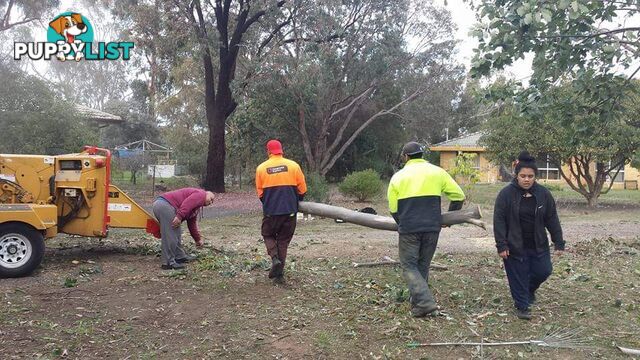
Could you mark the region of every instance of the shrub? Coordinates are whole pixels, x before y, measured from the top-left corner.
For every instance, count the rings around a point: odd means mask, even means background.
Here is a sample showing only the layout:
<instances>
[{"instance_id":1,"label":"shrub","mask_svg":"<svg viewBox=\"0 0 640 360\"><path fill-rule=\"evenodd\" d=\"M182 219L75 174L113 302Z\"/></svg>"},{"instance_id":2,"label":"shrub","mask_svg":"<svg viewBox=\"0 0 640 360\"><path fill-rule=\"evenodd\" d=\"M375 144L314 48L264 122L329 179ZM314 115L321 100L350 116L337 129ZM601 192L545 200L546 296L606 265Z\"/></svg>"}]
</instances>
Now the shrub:
<instances>
[{"instance_id":1,"label":"shrub","mask_svg":"<svg viewBox=\"0 0 640 360\"><path fill-rule=\"evenodd\" d=\"M475 168L476 160L478 155L471 153L459 153L455 159L454 166L449 170L449 174L461 185L465 195L465 202L470 203L473 196L472 194L475 188L475 184L479 182L480 171Z\"/></svg>"},{"instance_id":2,"label":"shrub","mask_svg":"<svg viewBox=\"0 0 640 360\"><path fill-rule=\"evenodd\" d=\"M548 189L550 191L556 192L559 191L563 191L564 189L562 185L558 184L543 183L542 185Z\"/></svg>"},{"instance_id":3,"label":"shrub","mask_svg":"<svg viewBox=\"0 0 640 360\"><path fill-rule=\"evenodd\" d=\"M365 201L379 194L383 185L379 175L375 170L368 169L366 170L352 173L347 176L339 186L339 191L345 195L356 197L360 201Z\"/></svg>"},{"instance_id":4,"label":"shrub","mask_svg":"<svg viewBox=\"0 0 640 360\"><path fill-rule=\"evenodd\" d=\"M316 173L311 172L305 174L305 178L307 185L307 192L305 196L305 200L323 203L327 203L329 196L329 185L324 177Z\"/></svg>"}]
</instances>

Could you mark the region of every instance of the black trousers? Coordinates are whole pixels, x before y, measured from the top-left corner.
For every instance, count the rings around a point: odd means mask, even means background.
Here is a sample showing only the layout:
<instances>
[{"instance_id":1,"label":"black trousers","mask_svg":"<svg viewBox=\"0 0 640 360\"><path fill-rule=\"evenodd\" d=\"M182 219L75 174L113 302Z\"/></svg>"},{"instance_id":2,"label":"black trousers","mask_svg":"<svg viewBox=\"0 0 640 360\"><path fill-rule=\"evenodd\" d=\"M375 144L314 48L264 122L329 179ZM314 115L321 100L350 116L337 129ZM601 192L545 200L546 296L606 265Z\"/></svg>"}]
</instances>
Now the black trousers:
<instances>
[{"instance_id":1,"label":"black trousers","mask_svg":"<svg viewBox=\"0 0 640 360\"><path fill-rule=\"evenodd\" d=\"M515 304L516 308L523 310L529 308L536 291L540 286L552 273L552 266L550 252L537 253L536 250L526 249L525 256L516 256L512 255L504 260L504 265L507 276L511 294Z\"/></svg>"},{"instance_id":2,"label":"black trousers","mask_svg":"<svg viewBox=\"0 0 640 360\"><path fill-rule=\"evenodd\" d=\"M284 269L288 248L296 229L296 214L277 215L264 216L262 222L261 233L264 239L268 254L272 257L277 256L281 262L281 264L278 269L275 269L277 274L282 274Z\"/></svg>"}]
</instances>

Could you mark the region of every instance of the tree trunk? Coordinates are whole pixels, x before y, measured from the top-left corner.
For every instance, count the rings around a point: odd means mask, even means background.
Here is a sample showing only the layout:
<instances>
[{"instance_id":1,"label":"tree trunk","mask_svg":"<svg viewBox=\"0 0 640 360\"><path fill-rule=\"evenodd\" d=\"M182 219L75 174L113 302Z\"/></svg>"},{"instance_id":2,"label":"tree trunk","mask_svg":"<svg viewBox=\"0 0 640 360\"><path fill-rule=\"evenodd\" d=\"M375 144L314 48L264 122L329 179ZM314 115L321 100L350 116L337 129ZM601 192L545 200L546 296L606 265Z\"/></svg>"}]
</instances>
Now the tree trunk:
<instances>
[{"instance_id":1,"label":"tree trunk","mask_svg":"<svg viewBox=\"0 0 640 360\"><path fill-rule=\"evenodd\" d=\"M225 193L224 175L226 151L225 136L225 126L226 116L216 108L209 122L209 141L207 161L207 167L205 181L203 185L205 189L218 193Z\"/></svg>"},{"instance_id":2,"label":"tree trunk","mask_svg":"<svg viewBox=\"0 0 640 360\"><path fill-rule=\"evenodd\" d=\"M305 213L336 219L340 219L346 222L352 223L372 228L384 230L397 231L397 225L394 219L390 217L369 214L351 210L345 208L319 203L303 201L299 203L299 211ZM446 212L442 213L442 224L447 226L464 223L469 223L486 229L486 224L480 220L482 216L479 206L474 206L463 210Z\"/></svg>"},{"instance_id":3,"label":"tree trunk","mask_svg":"<svg viewBox=\"0 0 640 360\"><path fill-rule=\"evenodd\" d=\"M226 151L225 136L226 119L232 114L237 105L233 97L230 86L235 76L237 58L239 53L243 37L250 27L266 14L266 9L257 11L250 16L250 2L240 1L238 11L235 17L235 26L230 33L229 29L230 11L232 7L232 0L216 0L213 8L215 15L215 25L218 32L219 54L218 84L215 90L215 83L210 48L208 42L206 22L204 13L201 8L200 1L193 1L188 13L192 21L196 26L196 31L205 50L204 59L206 116L209 129L209 140L207 160L207 168L203 187L208 190L221 193L225 192L224 176ZM280 0L275 5L279 8L284 5L285 0ZM198 19L193 16L193 10L197 11Z\"/></svg>"},{"instance_id":4,"label":"tree trunk","mask_svg":"<svg viewBox=\"0 0 640 360\"><path fill-rule=\"evenodd\" d=\"M587 204L589 208L595 208L598 202L599 194L591 193L587 198Z\"/></svg>"},{"instance_id":5,"label":"tree trunk","mask_svg":"<svg viewBox=\"0 0 640 360\"><path fill-rule=\"evenodd\" d=\"M203 186L206 190L221 193L225 192L224 179L224 169L226 152L224 131L226 118L225 114L221 111L220 106L215 96L214 69L208 47L203 56L203 61L205 77L205 105L206 115L209 131L209 139L207 159L207 166L205 178Z\"/></svg>"}]
</instances>

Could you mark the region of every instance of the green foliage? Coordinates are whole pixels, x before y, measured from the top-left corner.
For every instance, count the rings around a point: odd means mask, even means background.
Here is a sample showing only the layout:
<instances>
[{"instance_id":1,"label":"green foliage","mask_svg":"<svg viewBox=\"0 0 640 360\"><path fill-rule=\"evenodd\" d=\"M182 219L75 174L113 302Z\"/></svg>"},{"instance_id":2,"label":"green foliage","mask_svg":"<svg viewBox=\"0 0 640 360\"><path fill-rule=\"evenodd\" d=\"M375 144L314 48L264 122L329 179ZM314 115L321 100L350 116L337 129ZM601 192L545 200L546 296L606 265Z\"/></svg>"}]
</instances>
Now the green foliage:
<instances>
[{"instance_id":1,"label":"green foliage","mask_svg":"<svg viewBox=\"0 0 640 360\"><path fill-rule=\"evenodd\" d=\"M460 178L464 183L471 184L476 184L479 180L480 171L475 168L476 160L478 155L474 153L466 153L460 152L456 157L454 161L454 165L449 171L450 175L455 178Z\"/></svg>"},{"instance_id":2,"label":"green foliage","mask_svg":"<svg viewBox=\"0 0 640 360\"><path fill-rule=\"evenodd\" d=\"M565 191L563 186L559 184L546 183L542 185L544 186L544 187L553 192Z\"/></svg>"},{"instance_id":3,"label":"green foliage","mask_svg":"<svg viewBox=\"0 0 640 360\"><path fill-rule=\"evenodd\" d=\"M479 154L471 153L464 153L460 152L456 157L454 161L454 166L449 171L449 173L456 181L462 185L466 198L467 202L471 201L471 195L475 186L479 182L480 171L475 168L476 160Z\"/></svg>"},{"instance_id":4,"label":"green foliage","mask_svg":"<svg viewBox=\"0 0 640 360\"><path fill-rule=\"evenodd\" d=\"M309 170L334 178L341 178L349 172L372 168L385 175L393 175L392 164L397 156L399 143L408 138L438 138L445 123L460 123L455 120L453 103L458 101L465 75L463 67L457 65L454 55L453 25L449 12L429 2L416 2L405 0L390 2L371 0L353 2L311 0L305 3L305 11L296 12L296 32L307 34L312 41L296 42L297 51L291 51L287 45L272 50L273 60L265 63L260 79L247 88L251 102L248 107L240 107L235 111L247 111L254 127L260 131L261 141L273 136L289 140L288 148L295 148L297 154L304 155ZM334 37L336 30L341 34L338 41L321 40ZM403 103L417 88L421 90L418 95ZM341 27L356 20L357 27Z\"/></svg>"},{"instance_id":5,"label":"green foliage","mask_svg":"<svg viewBox=\"0 0 640 360\"><path fill-rule=\"evenodd\" d=\"M307 192L305 196L305 200L323 203L327 202L329 198L329 192L330 188L328 183L324 177L318 174L313 172L309 173L305 173L305 178L307 185Z\"/></svg>"},{"instance_id":6,"label":"green foliage","mask_svg":"<svg viewBox=\"0 0 640 360\"><path fill-rule=\"evenodd\" d=\"M573 93L584 97L580 104L582 114L588 111L598 116L600 122L615 122L617 108L634 86L630 80L629 74L636 74L640 69L635 61L640 50L639 31L629 20L640 15L640 9L636 0L608 1L574 0L544 1L516 0L495 1L481 0L477 6L480 22L472 33L477 37L479 44L472 65L471 76L490 76L493 70L501 70L527 55L533 53L533 74L526 89L520 89L516 95L518 111L524 112L529 116L542 117L556 100L548 93L561 81L570 81ZM567 111L574 111L575 107L569 102ZM588 127L583 127L585 136Z\"/></svg>"},{"instance_id":7,"label":"green foliage","mask_svg":"<svg viewBox=\"0 0 640 360\"><path fill-rule=\"evenodd\" d=\"M380 194L383 185L379 175L375 170L369 169L362 171L354 172L347 176L339 186L339 191L345 195L356 197L360 201L365 201Z\"/></svg>"},{"instance_id":8,"label":"green foliage","mask_svg":"<svg viewBox=\"0 0 640 360\"><path fill-rule=\"evenodd\" d=\"M63 286L67 288L76 287L78 282L78 280L77 278L73 278L67 277L64 281Z\"/></svg>"},{"instance_id":9,"label":"green foliage","mask_svg":"<svg viewBox=\"0 0 640 360\"><path fill-rule=\"evenodd\" d=\"M147 140L156 143L162 143L160 136L160 131L156 123L148 114L139 112L141 107L140 102L134 99L126 101L112 101L105 105L104 111L121 117L125 121L121 124L113 125L108 126L105 130L104 138L105 140L103 145L111 148L120 145L142 140Z\"/></svg>"},{"instance_id":10,"label":"green foliage","mask_svg":"<svg viewBox=\"0 0 640 360\"><path fill-rule=\"evenodd\" d=\"M630 66L636 58L640 45L637 41L638 37L638 28L631 25L625 20L640 13L636 0L608 1L575 0L545 1L513 0L500 1L482 0L477 9L481 17L481 21L472 33L479 41L478 51L472 63L472 75L488 75L491 69L502 69L530 52L534 53L533 67L534 71L533 84L544 86L564 75L573 74L579 78L584 72L594 70L600 75L608 76Z\"/></svg>"},{"instance_id":11,"label":"green foliage","mask_svg":"<svg viewBox=\"0 0 640 360\"><path fill-rule=\"evenodd\" d=\"M208 141L206 131L199 130L178 126L172 126L163 130L166 143L171 145L174 150L178 164L186 166L188 174L196 174L200 175L204 174L206 170L207 148Z\"/></svg>"},{"instance_id":12,"label":"green foliage","mask_svg":"<svg viewBox=\"0 0 640 360\"><path fill-rule=\"evenodd\" d=\"M0 143L0 152L7 153L42 154L57 154L75 152L79 151L85 144L96 144L98 140L98 130L87 124L74 110L72 104L65 101L43 81L13 68L0 62L0 76L3 80L3 85L0 89L0 133L2 137Z\"/></svg>"},{"instance_id":13,"label":"green foliage","mask_svg":"<svg viewBox=\"0 0 640 360\"><path fill-rule=\"evenodd\" d=\"M635 155L632 159L630 165L635 168L639 170L640 170L640 151L637 151Z\"/></svg>"},{"instance_id":14,"label":"green foliage","mask_svg":"<svg viewBox=\"0 0 640 360\"><path fill-rule=\"evenodd\" d=\"M573 82L549 89L544 99L545 106L537 112L520 112L518 98L505 97L501 107L487 123L488 132L482 139L495 163L511 163L521 150L528 150L535 158L544 159L548 154L552 163L568 165L571 158L580 160L573 163L573 168L560 168L560 172L574 179L568 185L587 199L590 205L595 205L600 194L609 191L608 175L620 166L629 162L634 153L640 146L640 125L637 119L637 114L640 109L638 103L638 91L640 84L632 83L635 88L626 91L623 100L613 108L606 107L594 112L593 107L592 94L579 91L580 87ZM513 86L514 94L518 91L517 86Z\"/></svg>"}]
</instances>

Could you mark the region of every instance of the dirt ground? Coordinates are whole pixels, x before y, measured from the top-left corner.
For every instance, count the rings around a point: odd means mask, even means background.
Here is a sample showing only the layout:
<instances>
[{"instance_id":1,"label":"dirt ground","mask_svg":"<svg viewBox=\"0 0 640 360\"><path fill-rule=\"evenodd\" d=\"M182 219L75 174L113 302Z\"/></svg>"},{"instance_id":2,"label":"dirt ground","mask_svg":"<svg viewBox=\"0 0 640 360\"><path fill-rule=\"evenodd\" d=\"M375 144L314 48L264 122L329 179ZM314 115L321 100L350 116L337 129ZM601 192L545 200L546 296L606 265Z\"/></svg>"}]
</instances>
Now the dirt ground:
<instances>
[{"instance_id":1,"label":"dirt ground","mask_svg":"<svg viewBox=\"0 0 640 360\"><path fill-rule=\"evenodd\" d=\"M43 265L32 277L0 280L0 359L38 358L176 359L217 358L241 359L381 359L556 358L560 359L625 358L614 345L640 349L640 207L611 206L592 211L575 204L560 205L560 216L570 251L561 258L554 258L554 274L541 290L539 304L534 309L534 320L527 323L513 318L505 277L495 253L491 231L467 225L443 229L435 262L449 269L434 272L430 281L441 310L439 317L424 319L410 318L407 292L398 267L352 268L352 262L371 261L387 256L397 259L397 234L321 219L301 220L289 253L287 285L275 286L265 276L269 266L259 232L259 205L251 193L224 194L219 207L206 210L200 227L209 246L199 252L200 260L185 271L160 271L158 242L137 231L113 231L107 240L61 236L49 242ZM413 348L408 344L441 341L507 341L537 339L556 329L583 329L581 336L593 346L586 349L559 349L534 346ZM342 203L345 207L356 208L363 204ZM185 244L194 251L190 238L184 237ZM490 210L484 209L487 222L491 222Z\"/></svg>"}]
</instances>

